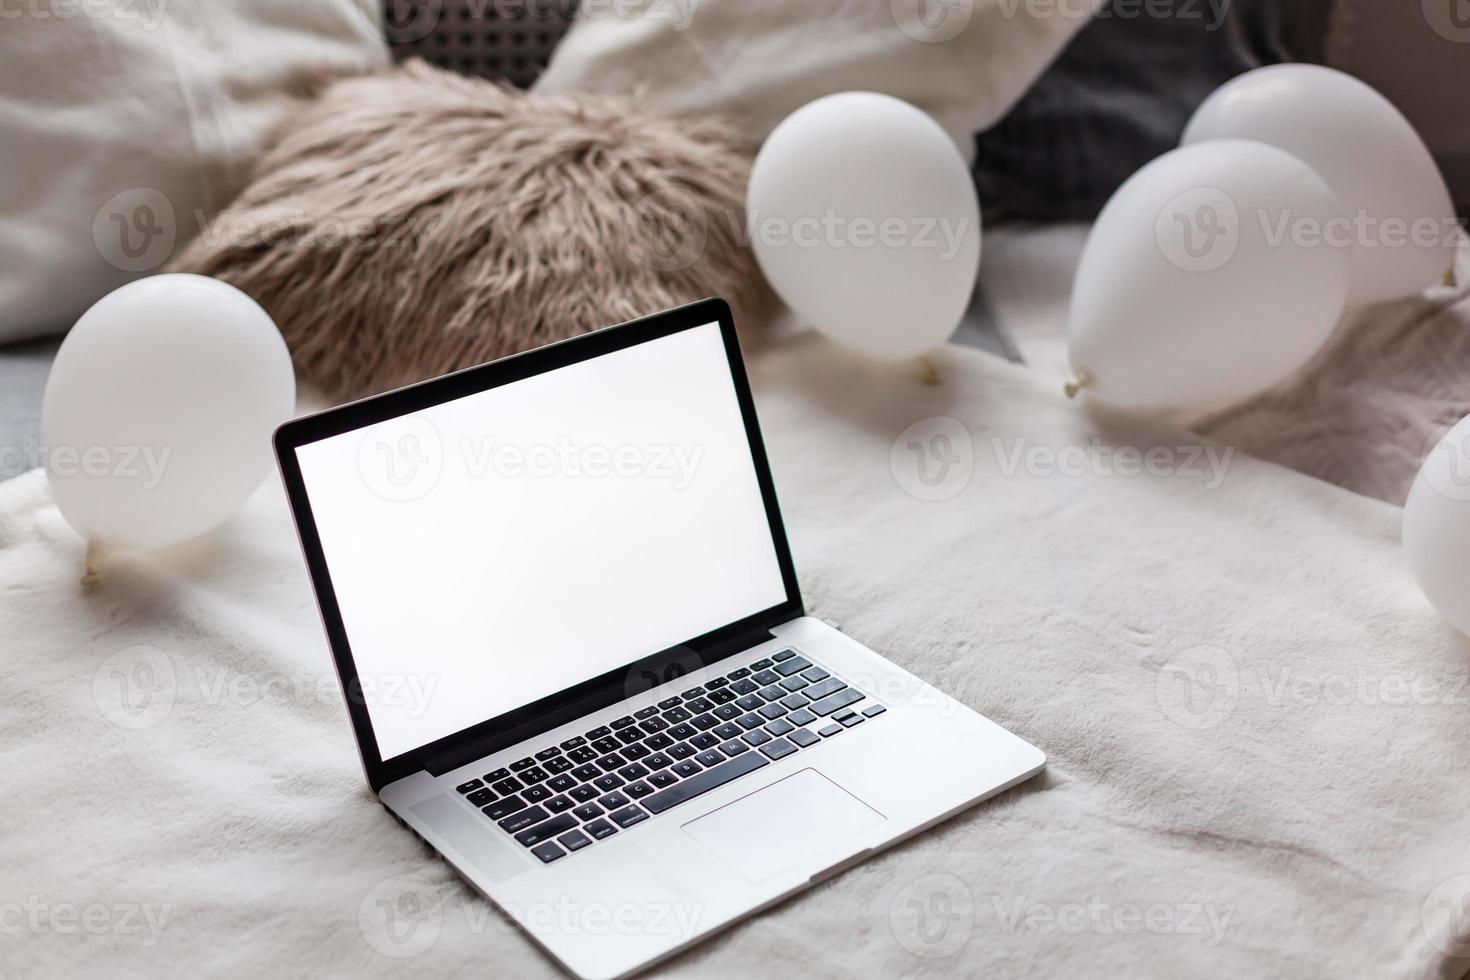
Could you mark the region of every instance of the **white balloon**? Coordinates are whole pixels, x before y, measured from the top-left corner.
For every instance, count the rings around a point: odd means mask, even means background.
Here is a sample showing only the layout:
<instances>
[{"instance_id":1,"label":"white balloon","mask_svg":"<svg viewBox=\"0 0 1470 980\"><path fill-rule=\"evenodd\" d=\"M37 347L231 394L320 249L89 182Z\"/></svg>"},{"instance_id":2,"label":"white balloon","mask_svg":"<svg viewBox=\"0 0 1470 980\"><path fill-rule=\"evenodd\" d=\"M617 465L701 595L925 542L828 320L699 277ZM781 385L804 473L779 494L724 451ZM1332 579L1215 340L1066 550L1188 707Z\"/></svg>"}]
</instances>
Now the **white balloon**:
<instances>
[{"instance_id":1,"label":"white balloon","mask_svg":"<svg viewBox=\"0 0 1470 980\"><path fill-rule=\"evenodd\" d=\"M1403 541L1411 570L1423 593L1438 612L1458 630L1470 636L1470 576L1466 572L1466 556L1470 554L1470 416L1453 427L1428 455L1416 477L1405 504L1402 523Z\"/></svg>"},{"instance_id":2,"label":"white balloon","mask_svg":"<svg viewBox=\"0 0 1470 980\"><path fill-rule=\"evenodd\" d=\"M921 355L946 341L959 323L973 292L980 261L980 212L969 169L952 141L932 118L900 99L875 93L849 92L820 98L796 111L773 130L755 161L746 198L753 252L772 287L798 315L835 341L877 358L898 359Z\"/></svg>"},{"instance_id":3,"label":"white balloon","mask_svg":"<svg viewBox=\"0 0 1470 980\"><path fill-rule=\"evenodd\" d=\"M157 548L198 536L230 516L260 483L270 465L272 428L292 415L296 385L289 353L272 319L249 296L224 282L198 275L165 274L134 281L101 298L78 320L61 345L44 393L42 425L47 471L56 502L67 521L89 541L103 547Z\"/></svg>"},{"instance_id":4,"label":"white balloon","mask_svg":"<svg viewBox=\"0 0 1470 980\"><path fill-rule=\"evenodd\" d=\"M1411 295L1440 282L1452 264L1457 233L1454 208L1445 182L1425 145L1405 117L1383 96L1360 80L1334 69L1316 65L1288 64L1259 68L1237 77L1213 93L1196 111L1183 136L1185 145L1218 138L1254 139L1284 149L1315 169L1341 199L1349 221L1335 232L1350 242L1353 253L1350 303L1376 302Z\"/></svg>"},{"instance_id":5,"label":"white balloon","mask_svg":"<svg viewBox=\"0 0 1470 980\"><path fill-rule=\"evenodd\" d=\"M1151 162L1122 185L1105 206L1089 235L1074 283L1068 336L1071 365L1095 396L1121 406L1141 408L1212 406L1242 399L1280 381L1305 363L1324 344L1344 308L1350 258L1346 249L1299 241L1289 234L1276 239L1271 222L1284 213L1309 226L1342 215L1341 206L1321 178L1299 160L1274 147L1252 141L1222 140L1177 149Z\"/></svg>"}]
</instances>

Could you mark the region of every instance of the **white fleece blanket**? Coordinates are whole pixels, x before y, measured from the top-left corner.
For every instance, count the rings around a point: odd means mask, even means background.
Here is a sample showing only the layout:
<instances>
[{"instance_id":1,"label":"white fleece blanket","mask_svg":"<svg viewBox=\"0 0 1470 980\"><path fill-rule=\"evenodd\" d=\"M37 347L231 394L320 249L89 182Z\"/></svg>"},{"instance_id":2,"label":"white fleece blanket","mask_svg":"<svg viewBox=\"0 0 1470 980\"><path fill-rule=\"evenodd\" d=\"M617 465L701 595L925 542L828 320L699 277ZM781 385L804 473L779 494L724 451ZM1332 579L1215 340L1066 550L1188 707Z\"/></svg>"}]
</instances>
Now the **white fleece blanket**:
<instances>
[{"instance_id":1,"label":"white fleece blanket","mask_svg":"<svg viewBox=\"0 0 1470 980\"><path fill-rule=\"evenodd\" d=\"M1398 509L1138 420L1085 414L1028 371L958 348L938 357L942 384L926 387L910 369L861 366L809 335L772 344L754 363L757 397L809 607L1038 745L1051 756L1045 775L740 926L663 968L671 976L1292 976L1459 977L1470 960L1452 958L1452 912L1470 910L1470 643L1440 622L1414 589L1400 559ZM114 563L93 592L76 584L81 550L34 473L0 486L0 773L0 973L8 977L105 976L553 976L556 969L375 803L363 784L279 488L270 484L220 533L166 556Z\"/></svg>"}]
</instances>

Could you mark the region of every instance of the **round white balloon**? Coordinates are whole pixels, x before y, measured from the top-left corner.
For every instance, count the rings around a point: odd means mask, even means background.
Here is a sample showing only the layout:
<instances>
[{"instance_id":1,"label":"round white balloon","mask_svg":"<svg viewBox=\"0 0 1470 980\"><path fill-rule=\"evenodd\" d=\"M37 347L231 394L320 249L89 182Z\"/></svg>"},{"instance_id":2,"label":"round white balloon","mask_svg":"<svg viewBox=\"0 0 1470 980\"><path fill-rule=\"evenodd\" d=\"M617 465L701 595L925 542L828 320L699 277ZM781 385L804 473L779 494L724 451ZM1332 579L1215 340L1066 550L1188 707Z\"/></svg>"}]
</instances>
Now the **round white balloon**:
<instances>
[{"instance_id":1,"label":"round white balloon","mask_svg":"<svg viewBox=\"0 0 1470 980\"><path fill-rule=\"evenodd\" d=\"M1470 635L1470 575L1466 575L1466 556L1470 554L1470 417L1455 425L1439 442L1424 461L1407 497L1402 518L1403 540L1410 568L1423 593L1440 614L1461 632Z\"/></svg>"},{"instance_id":2,"label":"round white balloon","mask_svg":"<svg viewBox=\"0 0 1470 980\"><path fill-rule=\"evenodd\" d=\"M1177 149L1153 161L1127 180L1106 204L1088 238L1073 286L1068 339L1071 364L1096 397L1120 406L1148 408L1219 405L1242 399L1283 379L1311 358L1331 333L1343 309L1347 290L1349 255L1346 249L1275 232L1278 215L1319 226L1343 213L1337 199L1319 176L1290 154L1258 142L1223 139Z\"/></svg>"},{"instance_id":3,"label":"round white balloon","mask_svg":"<svg viewBox=\"0 0 1470 980\"><path fill-rule=\"evenodd\" d=\"M755 161L746 198L752 246L762 270L778 294L799 316L838 343L876 357L893 360L921 355L946 341L958 325L973 292L980 261L980 212L969 170L953 142L933 119L900 99L875 93L849 92L818 99L793 113L772 132Z\"/></svg>"},{"instance_id":4,"label":"round white balloon","mask_svg":"<svg viewBox=\"0 0 1470 980\"><path fill-rule=\"evenodd\" d=\"M1249 138L1274 145L1299 158L1323 177L1339 198L1348 214L1332 234L1341 236L1353 251L1350 303L1376 302L1411 295L1440 282L1451 266L1457 237L1455 213L1447 186L1424 143L1404 116L1376 90L1348 74L1319 65L1285 64L1256 69L1235 78L1213 93L1195 112L1182 138L1185 145L1220 138Z\"/></svg>"},{"instance_id":5,"label":"round white balloon","mask_svg":"<svg viewBox=\"0 0 1470 980\"><path fill-rule=\"evenodd\" d=\"M296 385L289 353L272 319L248 295L223 282L198 275L166 274L134 281L99 300L78 320L60 347L45 390L42 425L48 475L57 504L66 520L88 540L107 547L157 548L195 537L229 517L259 485L270 464L272 428L292 415Z\"/></svg>"}]
</instances>

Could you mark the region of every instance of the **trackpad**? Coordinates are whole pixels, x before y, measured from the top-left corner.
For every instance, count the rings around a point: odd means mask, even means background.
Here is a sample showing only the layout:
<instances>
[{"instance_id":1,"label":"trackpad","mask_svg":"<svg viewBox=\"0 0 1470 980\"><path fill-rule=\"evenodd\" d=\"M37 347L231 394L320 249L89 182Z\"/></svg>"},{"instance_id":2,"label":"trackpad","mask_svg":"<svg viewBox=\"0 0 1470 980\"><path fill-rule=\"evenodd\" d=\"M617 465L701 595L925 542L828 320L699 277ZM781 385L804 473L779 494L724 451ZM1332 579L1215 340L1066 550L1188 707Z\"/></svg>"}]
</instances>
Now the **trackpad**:
<instances>
[{"instance_id":1,"label":"trackpad","mask_svg":"<svg viewBox=\"0 0 1470 980\"><path fill-rule=\"evenodd\" d=\"M806 862L835 850L837 859L847 856L844 846L857 835L884 822L886 818L816 771L808 768L684 825L686 832L753 881L762 881L800 862Z\"/></svg>"}]
</instances>

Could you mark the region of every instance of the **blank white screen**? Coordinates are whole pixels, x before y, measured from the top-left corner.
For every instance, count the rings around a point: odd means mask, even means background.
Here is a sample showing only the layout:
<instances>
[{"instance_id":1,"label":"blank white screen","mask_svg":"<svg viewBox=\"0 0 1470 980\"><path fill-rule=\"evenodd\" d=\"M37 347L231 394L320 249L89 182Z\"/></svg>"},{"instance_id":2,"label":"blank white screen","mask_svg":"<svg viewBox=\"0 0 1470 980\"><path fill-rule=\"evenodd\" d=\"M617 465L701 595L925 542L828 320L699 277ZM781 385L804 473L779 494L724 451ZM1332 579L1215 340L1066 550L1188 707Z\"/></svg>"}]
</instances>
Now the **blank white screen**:
<instances>
[{"instance_id":1,"label":"blank white screen","mask_svg":"<svg viewBox=\"0 0 1470 980\"><path fill-rule=\"evenodd\" d=\"M300 447L297 458L381 755L396 756L785 601L785 590L718 324L709 324Z\"/></svg>"}]
</instances>

